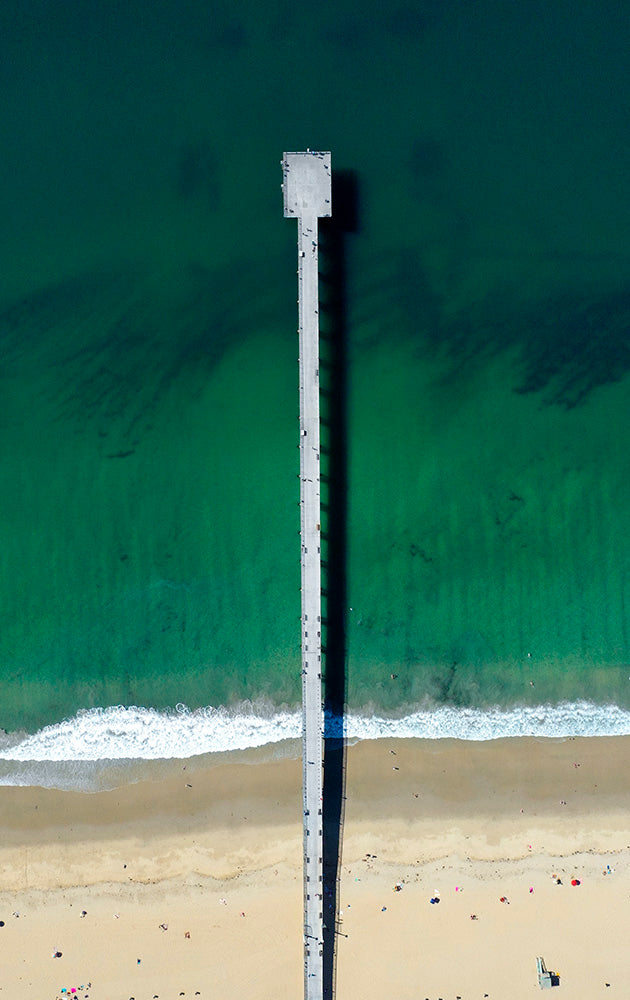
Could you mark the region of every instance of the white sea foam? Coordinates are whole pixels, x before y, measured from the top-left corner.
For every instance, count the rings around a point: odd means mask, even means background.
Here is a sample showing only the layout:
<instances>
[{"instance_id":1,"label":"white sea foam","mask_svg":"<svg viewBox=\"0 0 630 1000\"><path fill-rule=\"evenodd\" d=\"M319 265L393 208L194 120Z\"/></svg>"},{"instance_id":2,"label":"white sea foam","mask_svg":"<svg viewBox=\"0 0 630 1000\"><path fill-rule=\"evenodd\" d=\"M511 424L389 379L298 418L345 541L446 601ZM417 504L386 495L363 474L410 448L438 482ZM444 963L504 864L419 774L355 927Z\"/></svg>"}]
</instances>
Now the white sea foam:
<instances>
[{"instance_id":1,"label":"white sea foam","mask_svg":"<svg viewBox=\"0 0 630 1000\"><path fill-rule=\"evenodd\" d=\"M301 730L300 714L295 710L257 713L249 704L233 709L207 707L192 711L182 704L172 711L164 712L138 707L113 706L80 711L72 718L22 737L11 745L0 746L0 760L27 761L90 761L101 760L187 758L195 755L257 747L298 736Z\"/></svg>"},{"instance_id":2,"label":"white sea foam","mask_svg":"<svg viewBox=\"0 0 630 1000\"><path fill-rule=\"evenodd\" d=\"M200 755L244 750L300 738L301 732L301 713L299 709L274 710L246 704L233 709L208 707L192 711L182 705L167 713L151 709L118 706L80 711L75 717L32 734L8 734L0 737L0 772L0 783L14 783L7 774L9 762L80 762L181 759ZM630 712L615 705L601 706L582 701L549 706L480 709L448 707L421 708L399 718L391 718L366 712L350 712L342 719L328 720L326 730L329 735L343 736L351 741L384 738L406 738L480 740L527 736L550 737L618 735L630 734Z\"/></svg>"}]
</instances>

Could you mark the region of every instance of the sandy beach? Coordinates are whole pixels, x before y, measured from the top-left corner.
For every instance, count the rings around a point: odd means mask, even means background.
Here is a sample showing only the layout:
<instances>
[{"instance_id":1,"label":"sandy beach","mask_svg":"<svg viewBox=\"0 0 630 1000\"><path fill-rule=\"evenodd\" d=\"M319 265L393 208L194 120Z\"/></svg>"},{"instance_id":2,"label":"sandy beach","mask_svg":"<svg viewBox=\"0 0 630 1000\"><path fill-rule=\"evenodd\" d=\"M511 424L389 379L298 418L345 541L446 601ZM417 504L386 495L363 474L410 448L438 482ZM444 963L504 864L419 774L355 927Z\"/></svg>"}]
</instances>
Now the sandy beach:
<instances>
[{"instance_id":1,"label":"sandy beach","mask_svg":"<svg viewBox=\"0 0 630 1000\"><path fill-rule=\"evenodd\" d=\"M630 988L630 811L627 792L630 737L554 740L513 739L479 743L408 740L364 742L349 748L343 833L337 973L338 1000L400 998L519 1000L537 995L536 955L560 975L561 996L581 1000L628 995ZM100 1000L170 1000L178 997L271 999L302 995L301 762L286 759L268 763L220 765L202 771L182 761L181 776L93 794L10 787L0 788L0 998L48 1000L70 996Z\"/></svg>"}]
</instances>

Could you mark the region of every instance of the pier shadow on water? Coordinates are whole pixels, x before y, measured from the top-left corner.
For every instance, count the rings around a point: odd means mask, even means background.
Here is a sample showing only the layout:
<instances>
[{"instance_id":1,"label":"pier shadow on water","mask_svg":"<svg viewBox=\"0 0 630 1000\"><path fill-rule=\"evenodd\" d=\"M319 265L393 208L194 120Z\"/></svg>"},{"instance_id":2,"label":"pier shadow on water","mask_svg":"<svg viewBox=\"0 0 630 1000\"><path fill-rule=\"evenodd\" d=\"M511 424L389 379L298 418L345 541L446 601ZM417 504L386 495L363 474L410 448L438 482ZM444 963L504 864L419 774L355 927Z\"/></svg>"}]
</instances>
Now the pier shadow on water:
<instances>
[{"instance_id":1,"label":"pier shadow on water","mask_svg":"<svg viewBox=\"0 0 630 1000\"><path fill-rule=\"evenodd\" d=\"M333 217L320 222L320 346L322 551L323 683L324 710L323 823L323 996L329 1000L335 998L339 899L339 892L345 800L346 752L344 730L347 684L346 660L347 570L347 285L346 280L348 235L358 232L358 189L356 173L347 171L333 171L332 182Z\"/></svg>"}]
</instances>

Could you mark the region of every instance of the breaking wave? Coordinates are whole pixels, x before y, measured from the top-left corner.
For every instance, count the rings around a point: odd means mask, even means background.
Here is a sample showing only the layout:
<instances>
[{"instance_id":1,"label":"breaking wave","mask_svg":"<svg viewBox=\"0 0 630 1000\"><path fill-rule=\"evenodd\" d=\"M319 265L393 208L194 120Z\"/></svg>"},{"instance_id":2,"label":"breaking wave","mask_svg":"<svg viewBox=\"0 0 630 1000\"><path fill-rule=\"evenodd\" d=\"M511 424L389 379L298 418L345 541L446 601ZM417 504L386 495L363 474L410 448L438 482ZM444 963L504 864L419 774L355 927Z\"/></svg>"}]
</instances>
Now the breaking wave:
<instances>
[{"instance_id":1,"label":"breaking wave","mask_svg":"<svg viewBox=\"0 0 630 1000\"><path fill-rule=\"evenodd\" d=\"M209 755L222 755L268 747L271 756L279 755L274 746L284 745L283 754L296 756L300 754L301 712L298 708L274 709L270 706L246 703L233 708L209 707L192 710L181 704L167 713L140 707L117 706L79 711L73 718L44 728L34 734L14 733L0 735L0 784L51 784L55 787L85 787L94 783L86 780L88 770L93 776L99 765L138 761L163 761ZM630 735L630 712L615 705L601 706L582 701L550 706L479 709L444 706L421 708L397 718L364 712L349 712L345 717L326 717L325 734L354 741L387 738L487 740L509 737L570 737ZM41 773L43 763L53 765L46 781Z\"/></svg>"}]
</instances>

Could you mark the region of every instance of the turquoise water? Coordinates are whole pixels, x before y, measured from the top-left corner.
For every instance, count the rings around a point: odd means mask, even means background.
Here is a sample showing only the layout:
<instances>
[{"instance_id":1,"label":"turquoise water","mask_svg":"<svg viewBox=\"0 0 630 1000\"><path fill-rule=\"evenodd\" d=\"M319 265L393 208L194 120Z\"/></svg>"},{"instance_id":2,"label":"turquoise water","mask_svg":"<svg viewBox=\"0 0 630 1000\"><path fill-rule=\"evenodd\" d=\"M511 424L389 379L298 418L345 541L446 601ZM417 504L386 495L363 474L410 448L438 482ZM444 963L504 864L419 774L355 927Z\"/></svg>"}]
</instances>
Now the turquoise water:
<instances>
[{"instance_id":1,"label":"turquoise water","mask_svg":"<svg viewBox=\"0 0 630 1000\"><path fill-rule=\"evenodd\" d=\"M5 223L0 274L0 418L1 728L32 731L97 706L195 707L264 702L267 711L299 700L299 549L295 225L282 217L280 158L284 149L331 148L334 168L357 172L361 230L348 238L348 699L351 709L402 715L427 704L479 709L579 701L630 707L629 279L626 114L628 27L613 3L415 3L396 8L270 3L263 19L257 6L192 3L65 4L8 0L0 13L3 156L0 206ZM298 59L304 45L313 58L306 72Z\"/></svg>"}]
</instances>

